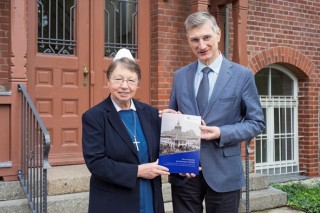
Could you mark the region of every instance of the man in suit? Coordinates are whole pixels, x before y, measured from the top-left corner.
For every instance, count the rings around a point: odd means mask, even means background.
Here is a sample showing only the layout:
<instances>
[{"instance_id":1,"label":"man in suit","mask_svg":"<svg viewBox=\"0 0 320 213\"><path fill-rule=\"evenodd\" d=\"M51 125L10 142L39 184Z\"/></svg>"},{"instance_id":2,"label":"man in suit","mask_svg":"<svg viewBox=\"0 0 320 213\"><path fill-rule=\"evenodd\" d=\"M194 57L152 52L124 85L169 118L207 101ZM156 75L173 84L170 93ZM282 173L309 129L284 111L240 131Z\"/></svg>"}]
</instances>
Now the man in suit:
<instances>
[{"instance_id":1,"label":"man in suit","mask_svg":"<svg viewBox=\"0 0 320 213\"><path fill-rule=\"evenodd\" d=\"M161 181L161 175L169 175L168 169L158 164L160 132L160 126L161 122L158 116L158 109L134 99L141 76L140 66L135 62L129 50L125 49L120 49L107 71L107 84L110 94L105 100L85 112L82 117L83 131L82 139L83 147L83 153L86 165L91 173L89 199L89 213L125 213L129 212L136 213L146 212L151 213L164 213L164 205L162 196Z\"/></svg>"},{"instance_id":2,"label":"man in suit","mask_svg":"<svg viewBox=\"0 0 320 213\"><path fill-rule=\"evenodd\" d=\"M214 18L210 13L202 11L189 15L185 21L188 41L193 53L197 56L198 60L176 71L174 76L169 108L184 114L201 115L205 125L201 126L200 171L199 175L189 174L171 174L169 178L172 188L173 210L178 213L203 213L203 200L205 200L206 213L238 213L241 189L245 184L241 155L241 142L251 139L262 132L265 127L264 117L257 91L253 74L249 69L226 59L218 49L221 33Z\"/></svg>"}]
</instances>

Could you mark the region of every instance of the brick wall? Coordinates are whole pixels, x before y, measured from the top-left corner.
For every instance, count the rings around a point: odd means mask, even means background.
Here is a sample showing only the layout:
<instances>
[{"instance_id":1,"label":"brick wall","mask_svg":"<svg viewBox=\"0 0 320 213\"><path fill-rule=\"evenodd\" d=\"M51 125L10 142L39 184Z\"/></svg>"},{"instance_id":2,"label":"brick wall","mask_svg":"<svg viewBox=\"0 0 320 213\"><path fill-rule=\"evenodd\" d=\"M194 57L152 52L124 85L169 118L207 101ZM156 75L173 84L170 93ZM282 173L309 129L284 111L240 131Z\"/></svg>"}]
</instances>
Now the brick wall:
<instances>
[{"instance_id":1,"label":"brick wall","mask_svg":"<svg viewBox=\"0 0 320 213\"><path fill-rule=\"evenodd\" d=\"M318 164L319 158L318 148L319 128L318 123L319 117L319 113L320 63L320 4L319 0L275 0L271 1L267 0L249 0L247 37L248 45L247 49L249 66L255 73L264 67L270 64L280 64L288 69L298 78L299 96L299 137L299 143L300 169L305 170L307 175L315 176L319 174ZM197 1L185 0L157 0L152 2L152 56L151 79L151 104L161 108L167 108L171 88L172 78L174 71L182 66L187 64L194 60L193 55L187 43L183 22L187 15L191 13L192 5ZM230 12L229 56L232 59L233 28L232 23L231 7Z\"/></svg>"},{"instance_id":2,"label":"brick wall","mask_svg":"<svg viewBox=\"0 0 320 213\"><path fill-rule=\"evenodd\" d=\"M185 17L191 13L190 0L157 0L152 3L151 31L152 33L151 50L152 56L151 63L151 104L160 108L160 109L167 108L171 90L172 79L174 71L192 61L193 55L187 42L184 24L183 25Z\"/></svg>"},{"instance_id":3,"label":"brick wall","mask_svg":"<svg viewBox=\"0 0 320 213\"><path fill-rule=\"evenodd\" d=\"M10 0L0 0L0 92L9 89L8 81L9 75L9 24L10 20L9 18Z\"/></svg>"},{"instance_id":4,"label":"brick wall","mask_svg":"<svg viewBox=\"0 0 320 213\"><path fill-rule=\"evenodd\" d=\"M308 0L304 1L298 0L287 1L283 0L270 1L266 0L259 1L249 0L248 27L248 48L249 60L260 54L256 62L261 64L268 65L268 62L275 63L280 63L291 71L298 79L299 95L299 135L300 169L306 171L308 175L319 175L318 166L318 140L319 136L318 125L319 116L318 112L319 106L318 98L320 85L320 42L320 4L319 0Z\"/></svg>"}]
</instances>

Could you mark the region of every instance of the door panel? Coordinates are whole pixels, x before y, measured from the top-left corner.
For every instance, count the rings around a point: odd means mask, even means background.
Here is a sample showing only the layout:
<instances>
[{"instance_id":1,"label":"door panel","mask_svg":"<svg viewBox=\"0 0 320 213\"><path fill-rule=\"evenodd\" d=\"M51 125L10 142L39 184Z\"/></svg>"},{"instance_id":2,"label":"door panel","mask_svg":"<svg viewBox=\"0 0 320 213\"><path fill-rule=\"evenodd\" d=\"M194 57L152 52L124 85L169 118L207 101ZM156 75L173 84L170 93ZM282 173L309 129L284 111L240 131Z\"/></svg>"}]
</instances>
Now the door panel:
<instances>
[{"instance_id":1,"label":"door panel","mask_svg":"<svg viewBox=\"0 0 320 213\"><path fill-rule=\"evenodd\" d=\"M6 165L10 164L9 162L11 161L10 152L10 137L9 139L10 133L10 105L8 104L0 104L0 132L1 140L0 159L0 168L4 167L8 167Z\"/></svg>"}]
</instances>

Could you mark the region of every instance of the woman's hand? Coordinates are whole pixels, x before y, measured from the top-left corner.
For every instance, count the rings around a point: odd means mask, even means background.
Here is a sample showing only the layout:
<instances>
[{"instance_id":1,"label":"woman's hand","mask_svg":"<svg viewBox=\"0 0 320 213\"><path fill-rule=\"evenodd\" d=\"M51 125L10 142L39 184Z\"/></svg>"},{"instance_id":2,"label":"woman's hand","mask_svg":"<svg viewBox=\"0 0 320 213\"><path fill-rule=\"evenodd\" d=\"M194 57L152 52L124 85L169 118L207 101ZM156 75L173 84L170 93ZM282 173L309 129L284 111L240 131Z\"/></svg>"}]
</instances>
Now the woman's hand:
<instances>
[{"instance_id":1,"label":"woman's hand","mask_svg":"<svg viewBox=\"0 0 320 213\"><path fill-rule=\"evenodd\" d=\"M137 177L147 179L152 179L160 175L167 175L171 174L169 172L168 173L169 169L163 166L159 165L158 164L158 159L156 162L150 163L142 164L138 166L138 172Z\"/></svg>"}]
</instances>

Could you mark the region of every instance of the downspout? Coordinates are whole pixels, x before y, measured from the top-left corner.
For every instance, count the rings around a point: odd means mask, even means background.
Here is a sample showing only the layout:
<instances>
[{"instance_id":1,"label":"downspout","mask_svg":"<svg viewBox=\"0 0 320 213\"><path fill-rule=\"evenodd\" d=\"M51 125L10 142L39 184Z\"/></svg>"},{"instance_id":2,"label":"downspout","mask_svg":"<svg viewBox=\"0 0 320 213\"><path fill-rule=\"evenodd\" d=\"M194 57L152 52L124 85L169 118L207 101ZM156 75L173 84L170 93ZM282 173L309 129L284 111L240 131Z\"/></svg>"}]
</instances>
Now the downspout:
<instances>
[{"instance_id":1,"label":"downspout","mask_svg":"<svg viewBox=\"0 0 320 213\"><path fill-rule=\"evenodd\" d=\"M224 53L225 51L225 56L228 60L229 58L229 4L226 4L225 11L225 34L224 32L225 38L225 44L224 46L225 48Z\"/></svg>"}]
</instances>

